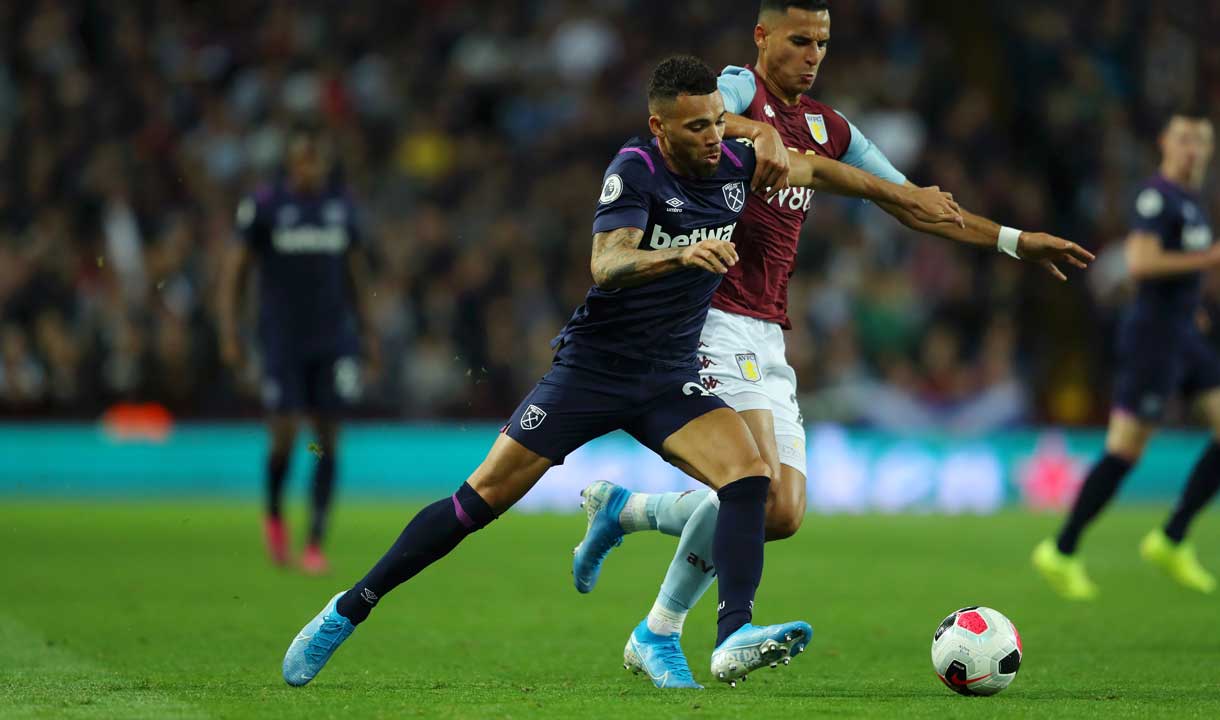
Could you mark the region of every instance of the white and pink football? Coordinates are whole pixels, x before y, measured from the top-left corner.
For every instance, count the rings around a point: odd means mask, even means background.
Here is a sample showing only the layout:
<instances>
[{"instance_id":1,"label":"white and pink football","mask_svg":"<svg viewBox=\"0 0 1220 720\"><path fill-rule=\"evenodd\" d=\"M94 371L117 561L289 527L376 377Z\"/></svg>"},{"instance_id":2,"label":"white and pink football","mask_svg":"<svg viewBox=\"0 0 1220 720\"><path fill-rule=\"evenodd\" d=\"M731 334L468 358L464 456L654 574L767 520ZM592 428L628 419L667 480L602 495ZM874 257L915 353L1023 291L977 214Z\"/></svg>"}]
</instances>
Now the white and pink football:
<instances>
[{"instance_id":1,"label":"white and pink football","mask_svg":"<svg viewBox=\"0 0 1220 720\"><path fill-rule=\"evenodd\" d=\"M944 619L935 631L931 649L932 662L936 673L943 683L955 692L965 695L993 695L1010 686L1020 667L1023 655L1022 641L1014 624L1002 613L988 607L972 606L960 609Z\"/></svg>"}]
</instances>

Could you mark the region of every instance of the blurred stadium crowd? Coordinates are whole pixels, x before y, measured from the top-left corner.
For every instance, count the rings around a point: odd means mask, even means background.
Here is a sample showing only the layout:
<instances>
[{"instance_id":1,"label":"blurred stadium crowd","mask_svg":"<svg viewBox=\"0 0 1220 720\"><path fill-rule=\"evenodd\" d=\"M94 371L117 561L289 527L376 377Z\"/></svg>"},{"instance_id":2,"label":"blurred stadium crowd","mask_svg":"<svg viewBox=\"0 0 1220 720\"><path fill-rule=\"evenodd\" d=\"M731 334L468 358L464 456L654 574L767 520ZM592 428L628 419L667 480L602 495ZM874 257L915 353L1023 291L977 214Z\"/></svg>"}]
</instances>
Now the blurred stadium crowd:
<instances>
[{"instance_id":1,"label":"blurred stadium crowd","mask_svg":"<svg viewBox=\"0 0 1220 720\"><path fill-rule=\"evenodd\" d=\"M116 401L156 401L180 415L211 417L257 413L256 370L235 378L218 363L215 329L217 272L240 195L275 174L286 133L299 117L323 122L341 149L342 173L363 210L375 267L374 308L386 363L360 411L364 415L451 418L505 416L549 363L549 340L587 289L591 214L605 164L626 137L647 132L643 86L654 62L674 52L695 52L715 66L752 62L755 3L539 0L374 2L31 0L0 5L0 414L91 417ZM833 4L832 47L813 94L844 112L915 181L950 188L965 206L1014 226L1048 231L1103 250L1123 236L1131 183L1154 170L1154 130L1163 111L1194 98L1220 110L1220 50L1206 29L1220 27L1219 1L1078 0L958 3L861 0ZM1092 422L1107 410L1109 329L1124 286L1121 257L1105 252L1089 275L1060 286L1030 266L909 234L871 206L825 198L816 201L792 284L789 359L798 372L806 416L875 424L983 429L1019 422Z\"/></svg>"}]
</instances>

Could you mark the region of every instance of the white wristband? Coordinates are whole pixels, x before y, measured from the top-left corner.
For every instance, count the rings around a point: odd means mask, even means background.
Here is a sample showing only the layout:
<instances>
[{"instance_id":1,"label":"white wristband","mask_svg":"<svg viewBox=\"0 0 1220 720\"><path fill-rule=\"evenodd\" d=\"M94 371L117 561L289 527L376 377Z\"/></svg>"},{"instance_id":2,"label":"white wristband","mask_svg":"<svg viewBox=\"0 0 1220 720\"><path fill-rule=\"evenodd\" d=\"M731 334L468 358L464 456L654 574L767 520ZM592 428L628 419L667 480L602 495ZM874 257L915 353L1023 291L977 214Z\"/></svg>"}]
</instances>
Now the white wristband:
<instances>
[{"instance_id":1,"label":"white wristband","mask_svg":"<svg viewBox=\"0 0 1220 720\"><path fill-rule=\"evenodd\" d=\"M1022 231L1006 226L1001 226L997 243L997 249L1002 252L1016 259L1021 259L1017 252L1020 236Z\"/></svg>"}]
</instances>

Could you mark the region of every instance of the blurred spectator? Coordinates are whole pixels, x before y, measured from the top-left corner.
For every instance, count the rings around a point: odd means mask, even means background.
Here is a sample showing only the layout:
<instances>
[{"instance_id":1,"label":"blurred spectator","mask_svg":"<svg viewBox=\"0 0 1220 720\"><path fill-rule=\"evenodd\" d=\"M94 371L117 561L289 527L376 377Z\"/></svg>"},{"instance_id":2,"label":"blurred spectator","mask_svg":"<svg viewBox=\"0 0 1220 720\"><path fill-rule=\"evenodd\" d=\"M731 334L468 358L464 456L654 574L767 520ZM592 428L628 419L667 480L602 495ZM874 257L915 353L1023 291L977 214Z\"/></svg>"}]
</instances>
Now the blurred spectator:
<instances>
[{"instance_id":1,"label":"blurred spectator","mask_svg":"<svg viewBox=\"0 0 1220 720\"><path fill-rule=\"evenodd\" d=\"M7 324L0 328L0 396L7 405L20 409L36 405L42 398L46 384L46 374L31 352L26 334L21 327L13 324Z\"/></svg>"}]
</instances>

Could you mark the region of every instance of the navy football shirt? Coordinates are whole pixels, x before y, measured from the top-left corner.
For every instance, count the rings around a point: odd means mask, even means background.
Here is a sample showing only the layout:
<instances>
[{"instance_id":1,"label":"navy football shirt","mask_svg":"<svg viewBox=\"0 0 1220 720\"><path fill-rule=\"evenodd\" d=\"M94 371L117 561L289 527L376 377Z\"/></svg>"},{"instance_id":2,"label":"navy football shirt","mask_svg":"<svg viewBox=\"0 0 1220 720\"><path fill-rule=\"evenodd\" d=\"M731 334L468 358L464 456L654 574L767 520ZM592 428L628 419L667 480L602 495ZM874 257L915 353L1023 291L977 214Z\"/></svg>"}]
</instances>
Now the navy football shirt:
<instances>
[{"instance_id":1,"label":"navy football shirt","mask_svg":"<svg viewBox=\"0 0 1220 720\"><path fill-rule=\"evenodd\" d=\"M707 178L677 176L667 168L655 140L646 143L637 139L626 144L611 162L605 174L593 226L593 234L628 227L644 230L639 249L650 251L687 246L711 238L731 241L739 218L744 208L755 163L753 147L747 140L726 140L717 172ZM571 344L674 368L694 365L700 335L712 297L723 276L699 269L682 269L636 287L608 290L593 286L558 338Z\"/></svg>"},{"instance_id":2,"label":"navy football shirt","mask_svg":"<svg viewBox=\"0 0 1220 720\"><path fill-rule=\"evenodd\" d=\"M1137 195L1131 226L1133 230L1158 235L1164 250L1179 252L1202 252L1210 247L1213 239L1210 225L1201 200L1195 193L1160 176L1155 176L1144 183ZM1133 309L1136 315L1172 324L1193 322L1194 313L1199 303L1201 290L1201 273L1191 273L1141 280Z\"/></svg>"},{"instance_id":3,"label":"navy football shirt","mask_svg":"<svg viewBox=\"0 0 1220 720\"><path fill-rule=\"evenodd\" d=\"M360 242L355 210L349 199L339 189L329 189L311 196L294 193L280 182L243 199L236 214L239 236L257 259L259 283L259 335L265 352L279 359L283 354L352 353L357 349L355 312L346 253Z\"/></svg>"}]
</instances>

